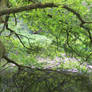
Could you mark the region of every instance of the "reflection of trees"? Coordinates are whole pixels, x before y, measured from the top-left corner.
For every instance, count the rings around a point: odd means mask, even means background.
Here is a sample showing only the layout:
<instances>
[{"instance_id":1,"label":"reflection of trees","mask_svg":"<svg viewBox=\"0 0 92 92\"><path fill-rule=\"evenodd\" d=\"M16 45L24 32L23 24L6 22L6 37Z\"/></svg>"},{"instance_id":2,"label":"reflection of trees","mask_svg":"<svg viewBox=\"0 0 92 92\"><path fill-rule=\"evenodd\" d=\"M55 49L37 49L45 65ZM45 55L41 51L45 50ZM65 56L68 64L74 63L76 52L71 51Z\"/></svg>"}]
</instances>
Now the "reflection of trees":
<instances>
[{"instance_id":1,"label":"reflection of trees","mask_svg":"<svg viewBox=\"0 0 92 92\"><path fill-rule=\"evenodd\" d=\"M51 70L45 71L46 70L42 71L39 71L38 69L38 71L27 69L28 70L24 70L16 73L11 72L11 76L8 70L8 73L3 73L2 76L0 74L1 79L0 84L2 84L0 90L2 92L2 90L4 90L3 92L11 92L12 89L12 92L91 92L92 88L91 87L92 85L90 81L89 82L89 78L84 75L80 74L73 73L69 73L64 71L65 72L53 71L49 71ZM15 90L17 91L14 91Z\"/></svg>"}]
</instances>

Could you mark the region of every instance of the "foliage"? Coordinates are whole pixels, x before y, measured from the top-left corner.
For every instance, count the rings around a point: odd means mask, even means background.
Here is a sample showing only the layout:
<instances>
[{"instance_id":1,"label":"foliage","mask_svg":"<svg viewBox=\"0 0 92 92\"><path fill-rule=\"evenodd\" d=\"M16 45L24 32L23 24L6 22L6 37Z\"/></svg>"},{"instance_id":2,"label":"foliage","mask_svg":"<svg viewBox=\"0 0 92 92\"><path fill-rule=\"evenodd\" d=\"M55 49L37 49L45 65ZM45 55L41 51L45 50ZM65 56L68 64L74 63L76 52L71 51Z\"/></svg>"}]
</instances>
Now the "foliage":
<instances>
[{"instance_id":1,"label":"foliage","mask_svg":"<svg viewBox=\"0 0 92 92\"><path fill-rule=\"evenodd\" d=\"M0 79L0 91L7 92L13 91L16 92L22 92L26 91L30 92L30 90L33 92L45 92L43 91L50 92L67 92L65 91L74 92L91 92L92 88L92 76L88 80L88 75L85 79L85 75L89 72L90 72L88 68L88 64L92 65L92 20L92 1L90 0L9 0L10 6L11 8L29 5L30 4L34 5L38 3L40 4L51 3L58 5L58 7L52 8L34 9L30 11L25 11L17 13L16 14L16 19L14 19L14 15L10 13L10 17L8 22L9 28L10 28L14 31L12 32L6 29L1 34L2 24L0 24L0 38L6 47L7 55L9 58L15 61L19 64L31 67L31 69L23 69L19 67L17 72L16 73L15 65L11 64L6 65L6 62L0 62L0 74L1 72ZM5 70L3 73L4 67L3 68L4 65L6 69L6 73ZM78 73L77 77L75 76L76 72L78 72ZM17 26L15 22L15 21L17 18ZM72 60L67 60L71 58ZM77 59L76 61L74 60L73 59ZM63 7L68 7L68 10L67 8ZM4 61L3 59L0 61ZM4 87L3 89L3 85L5 85ZM16 89L17 87L17 91L15 91ZM65 54L65 56L62 55ZM81 75L84 74L83 76Z\"/></svg>"},{"instance_id":2,"label":"foliage","mask_svg":"<svg viewBox=\"0 0 92 92\"><path fill-rule=\"evenodd\" d=\"M43 47L43 49L47 49L47 48L51 43L52 41L46 37L41 35L29 35L30 41L29 40L30 45L29 43L30 47L29 45L30 50L28 49L30 52L29 53L33 51L40 51ZM23 41L27 46L28 44L28 43L26 39L23 39Z\"/></svg>"},{"instance_id":3,"label":"foliage","mask_svg":"<svg viewBox=\"0 0 92 92\"><path fill-rule=\"evenodd\" d=\"M73 57L78 58L82 61L80 62L86 62L91 64L92 58L92 45L90 41L89 32L90 30L91 35L92 35L91 31L92 25L92 23L87 23L84 26L87 28L85 29L80 26L80 21L76 15L64 8L62 8L63 4L67 5L69 7L80 14L80 16L84 19L82 20L88 21L90 22L91 18L91 14L92 12L90 6L91 8L91 1L85 0L35 0L35 2L32 2L28 0L9 0L12 6L10 7L15 7L27 5L29 4L40 3L52 2L56 4L59 4L60 6L56 8L55 8L35 9L30 12L31 11L25 11L18 14L15 15L17 15L18 23L23 22L24 24L24 25L19 24L16 26L15 27L13 17L14 16L10 15L11 17L9 21L9 26L10 28L15 30L16 33L23 35L24 36L20 36L25 46L26 47L23 47L19 40L13 34L10 39L8 38L6 39L10 42L5 42L5 44L7 48L7 50L10 50L10 54L9 55L13 58L17 58L18 56L14 56L14 55L17 50L19 57L18 63L19 61L26 62L30 62L31 58L35 63L36 60L34 59L36 55L38 55L40 56L43 51L44 55L42 56L48 56L53 57L60 53L64 52L69 56ZM42 33L42 35L29 35L30 33L35 32L39 32L40 29ZM25 25L27 25L26 30L20 29L22 28L20 27ZM26 60L25 56L28 56L31 57ZM29 43L27 38L31 39L30 40ZM7 34L9 33L7 32L6 32ZM88 30L86 29L89 29L89 31ZM26 36L28 37L23 37ZM29 52L29 56L28 54ZM48 39L49 38L51 39ZM12 44L9 44L10 43ZM22 56L24 57L21 57Z\"/></svg>"}]
</instances>

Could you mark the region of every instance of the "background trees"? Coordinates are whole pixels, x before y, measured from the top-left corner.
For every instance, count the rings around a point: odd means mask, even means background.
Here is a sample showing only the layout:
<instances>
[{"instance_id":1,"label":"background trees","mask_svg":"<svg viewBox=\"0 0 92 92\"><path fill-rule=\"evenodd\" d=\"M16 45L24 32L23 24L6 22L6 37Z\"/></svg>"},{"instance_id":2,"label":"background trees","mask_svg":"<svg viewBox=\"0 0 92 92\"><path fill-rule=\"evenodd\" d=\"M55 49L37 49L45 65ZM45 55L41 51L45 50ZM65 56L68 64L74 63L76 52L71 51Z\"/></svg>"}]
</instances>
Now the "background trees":
<instances>
[{"instance_id":1,"label":"background trees","mask_svg":"<svg viewBox=\"0 0 92 92\"><path fill-rule=\"evenodd\" d=\"M2 3L0 1L0 41L1 39L6 48L7 53L6 51L7 56L13 60L15 61L11 62L13 61L8 61L8 63L4 60L2 59L0 63L0 74L1 72L0 79L2 84L0 87L0 91L3 92L11 92L9 91L18 92L23 92L27 91L30 92L30 90L33 92L40 92L44 90L44 88L46 92L61 92L61 91L65 92L68 90L69 92L73 91L74 92L91 92L91 76L85 75L85 73L90 72L88 69L88 64L92 65L92 31L91 33L92 26L91 15L92 11L91 6L92 8L92 1L84 0L8 0L0 0L4 2ZM4 89L2 85L4 85L6 85ZM2 9L2 5L5 6ZM10 84L9 83L8 85L9 81L11 81ZM17 88L17 91L14 90ZM6 3L7 3L7 7L6 7ZM18 68L15 67L18 66ZM10 86L13 85L13 87ZM77 80L77 85L76 83ZM39 89L40 86L40 91Z\"/></svg>"}]
</instances>

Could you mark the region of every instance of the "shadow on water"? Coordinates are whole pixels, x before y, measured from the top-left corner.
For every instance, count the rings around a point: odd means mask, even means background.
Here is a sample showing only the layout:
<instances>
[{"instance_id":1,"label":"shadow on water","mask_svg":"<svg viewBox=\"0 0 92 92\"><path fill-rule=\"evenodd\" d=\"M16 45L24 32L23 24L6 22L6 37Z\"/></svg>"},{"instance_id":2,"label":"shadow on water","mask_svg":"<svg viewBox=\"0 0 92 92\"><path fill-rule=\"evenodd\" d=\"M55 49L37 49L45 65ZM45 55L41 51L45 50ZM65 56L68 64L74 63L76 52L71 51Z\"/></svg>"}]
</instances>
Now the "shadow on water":
<instances>
[{"instance_id":1,"label":"shadow on water","mask_svg":"<svg viewBox=\"0 0 92 92\"><path fill-rule=\"evenodd\" d=\"M54 71L44 69L44 70L27 69L24 69L20 71L16 71L16 72L12 70L4 71L0 74L0 92L92 92L92 82L90 78L84 74L66 73L64 70L63 72L52 70Z\"/></svg>"}]
</instances>

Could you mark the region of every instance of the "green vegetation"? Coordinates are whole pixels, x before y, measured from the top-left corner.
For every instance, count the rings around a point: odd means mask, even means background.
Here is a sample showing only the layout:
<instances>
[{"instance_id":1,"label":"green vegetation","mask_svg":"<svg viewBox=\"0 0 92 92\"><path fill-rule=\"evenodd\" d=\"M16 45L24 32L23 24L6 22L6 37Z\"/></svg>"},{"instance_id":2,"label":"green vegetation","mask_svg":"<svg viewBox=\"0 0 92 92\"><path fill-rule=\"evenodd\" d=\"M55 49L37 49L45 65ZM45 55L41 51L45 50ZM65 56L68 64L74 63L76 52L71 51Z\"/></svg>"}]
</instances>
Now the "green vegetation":
<instances>
[{"instance_id":1,"label":"green vegetation","mask_svg":"<svg viewBox=\"0 0 92 92\"><path fill-rule=\"evenodd\" d=\"M18 67L19 73L21 70L21 65L29 69L32 68L38 69L39 71L35 72L38 74L40 70L39 69L43 69L40 71L46 71L50 69L52 70L50 71L68 71L74 73L86 74L92 72L91 68L90 70L89 68L89 64L91 67L92 63L92 12L92 1L90 0L9 0L8 4L9 2L9 5L10 9L6 15L6 11L2 10L4 11L2 13L0 5L0 41L2 41L5 46L6 50L6 56L10 58L13 62L9 61L6 64L6 60L2 59L0 59L0 70L1 72L5 66L7 72L10 66L14 68L12 70L14 69L14 73L16 71L15 66ZM26 71L26 73L23 70L23 75L19 75L19 80L20 80L22 76L23 78L31 74L25 74L28 73L30 72ZM7 16L8 13L10 18L6 21L8 22L1 23L3 18ZM12 66L15 61L18 65L20 66L16 65ZM76 91L73 92L82 92L78 90ZM45 90L48 92L55 92L53 91L49 91ZM45 79L45 81L48 86L48 83ZM61 92L61 88L60 91L54 91L57 92ZM48 80L51 82L52 84L52 80ZM1 15L5 14L4 17ZM12 9L16 9L14 10L12 12ZM62 92L67 92L63 90ZM45 84L43 81L42 84ZM33 86L33 90L35 89ZM42 90L45 88L44 86ZM38 91L40 89L36 89ZM42 75L44 75L43 72ZM3 1L8 1L6 0ZM18 7L20 8L15 8ZM39 83L38 84L41 86ZM5 91L8 92L10 91ZM15 91L18 92L20 91ZM2 0L0 2L1 3Z\"/></svg>"},{"instance_id":2,"label":"green vegetation","mask_svg":"<svg viewBox=\"0 0 92 92\"><path fill-rule=\"evenodd\" d=\"M16 14L17 20L18 21L16 26L15 27L14 20L14 16L10 15L10 19L8 24L10 28L14 30L17 34L19 34L20 39L13 34L10 38L8 37L4 37L4 36L9 34L8 30L4 31L1 36L2 39L5 44L7 51L8 54L9 52L9 56L17 62L19 62L25 65L26 64L34 64L34 62L38 64L39 65L36 56L43 57L45 60L47 57L53 60L56 56L66 58L70 56L72 59L72 57L76 58L80 60L80 62L78 62L78 69L81 68L80 65L80 63L86 62L89 64L91 64L92 57L91 52L92 54L91 37L91 29L92 23L90 23L91 18L90 16L91 10L91 3L90 1L76 0L75 1L71 0L64 1L64 0L61 1L57 0L52 1L50 0L36 0L33 2L38 3L36 2L44 3L49 2L47 3L52 3L59 4L59 7L56 8L34 9L30 12L31 11L26 11ZM14 7L24 5L32 4L32 2L25 0L20 0L14 1L16 0L10 0L9 2L12 6L10 7ZM73 66L73 62L72 60L68 66L66 64L62 66L73 68L77 67L75 62L74 61L75 67ZM64 4L68 5L69 9L65 8L61 8ZM86 23L81 26L79 25L83 22L81 20L89 22L89 23ZM66 53L67 56L65 57L61 56L62 53ZM35 32L40 34L31 34ZM81 67L85 70L87 68L84 68L85 66ZM21 42L20 40L21 38Z\"/></svg>"}]
</instances>

